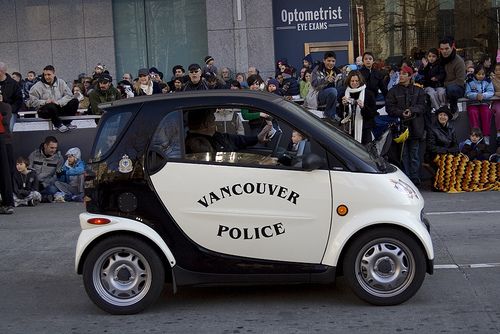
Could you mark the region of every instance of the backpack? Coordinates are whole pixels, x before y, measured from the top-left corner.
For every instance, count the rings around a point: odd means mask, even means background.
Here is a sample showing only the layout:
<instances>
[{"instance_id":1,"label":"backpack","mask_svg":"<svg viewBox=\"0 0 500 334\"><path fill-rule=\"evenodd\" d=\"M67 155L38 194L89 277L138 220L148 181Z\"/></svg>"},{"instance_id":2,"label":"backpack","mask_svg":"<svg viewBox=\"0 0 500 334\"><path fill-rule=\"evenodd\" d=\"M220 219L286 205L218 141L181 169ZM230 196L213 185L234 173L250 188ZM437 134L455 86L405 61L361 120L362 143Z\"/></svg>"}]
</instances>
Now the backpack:
<instances>
[{"instance_id":1,"label":"backpack","mask_svg":"<svg viewBox=\"0 0 500 334\"><path fill-rule=\"evenodd\" d=\"M312 109L316 110L318 106L318 97L319 91L311 87L308 92L304 99L304 101L303 105L305 108Z\"/></svg>"}]
</instances>

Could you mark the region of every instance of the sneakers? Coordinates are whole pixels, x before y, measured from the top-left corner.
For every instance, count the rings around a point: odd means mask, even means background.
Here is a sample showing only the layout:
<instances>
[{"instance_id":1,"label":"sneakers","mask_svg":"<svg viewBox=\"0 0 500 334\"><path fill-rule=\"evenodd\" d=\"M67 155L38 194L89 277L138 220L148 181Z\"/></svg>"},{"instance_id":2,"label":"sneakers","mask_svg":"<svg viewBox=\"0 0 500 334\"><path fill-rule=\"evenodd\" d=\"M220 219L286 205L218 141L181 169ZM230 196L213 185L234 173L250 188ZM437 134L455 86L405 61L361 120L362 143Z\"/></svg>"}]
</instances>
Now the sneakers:
<instances>
[{"instance_id":1,"label":"sneakers","mask_svg":"<svg viewBox=\"0 0 500 334\"><path fill-rule=\"evenodd\" d=\"M64 196L62 195L55 195L54 198L54 202L59 203L64 203L65 201Z\"/></svg>"},{"instance_id":2,"label":"sneakers","mask_svg":"<svg viewBox=\"0 0 500 334\"><path fill-rule=\"evenodd\" d=\"M52 195L42 195L42 201L40 202L45 203L52 203L53 201L54 200Z\"/></svg>"},{"instance_id":3,"label":"sneakers","mask_svg":"<svg viewBox=\"0 0 500 334\"><path fill-rule=\"evenodd\" d=\"M451 120L454 121L459 117L459 111L455 111L457 112L453 113L452 118Z\"/></svg>"},{"instance_id":4,"label":"sneakers","mask_svg":"<svg viewBox=\"0 0 500 334\"><path fill-rule=\"evenodd\" d=\"M0 206L0 214L13 214L14 212L14 208L11 206Z\"/></svg>"},{"instance_id":5,"label":"sneakers","mask_svg":"<svg viewBox=\"0 0 500 334\"><path fill-rule=\"evenodd\" d=\"M57 128L55 129L61 133L64 133L70 130L67 126L63 125L62 125Z\"/></svg>"},{"instance_id":6,"label":"sneakers","mask_svg":"<svg viewBox=\"0 0 500 334\"><path fill-rule=\"evenodd\" d=\"M70 124L66 126L69 130L75 129L78 127L76 125Z\"/></svg>"}]
</instances>

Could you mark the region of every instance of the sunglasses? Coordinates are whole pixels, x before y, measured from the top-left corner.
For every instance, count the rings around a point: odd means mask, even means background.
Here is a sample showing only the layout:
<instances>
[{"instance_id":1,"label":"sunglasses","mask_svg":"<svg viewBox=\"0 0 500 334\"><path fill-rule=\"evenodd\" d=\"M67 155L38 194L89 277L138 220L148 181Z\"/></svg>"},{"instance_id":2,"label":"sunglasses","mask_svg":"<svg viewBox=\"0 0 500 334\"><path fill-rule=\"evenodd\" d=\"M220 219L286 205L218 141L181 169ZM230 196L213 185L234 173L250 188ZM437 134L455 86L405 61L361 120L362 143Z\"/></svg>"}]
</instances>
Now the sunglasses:
<instances>
[{"instance_id":1,"label":"sunglasses","mask_svg":"<svg viewBox=\"0 0 500 334\"><path fill-rule=\"evenodd\" d=\"M189 70L189 73L197 73L201 70L197 69L195 70Z\"/></svg>"}]
</instances>

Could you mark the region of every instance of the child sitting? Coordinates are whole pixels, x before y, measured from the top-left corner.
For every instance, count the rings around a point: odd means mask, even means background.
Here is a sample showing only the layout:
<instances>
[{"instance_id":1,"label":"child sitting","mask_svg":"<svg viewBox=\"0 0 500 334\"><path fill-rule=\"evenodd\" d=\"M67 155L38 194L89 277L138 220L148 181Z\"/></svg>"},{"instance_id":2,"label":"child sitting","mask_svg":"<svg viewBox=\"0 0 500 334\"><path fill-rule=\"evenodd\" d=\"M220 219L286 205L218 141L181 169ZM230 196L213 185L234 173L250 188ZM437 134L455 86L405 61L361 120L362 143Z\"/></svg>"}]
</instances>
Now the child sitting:
<instances>
[{"instance_id":1,"label":"child sitting","mask_svg":"<svg viewBox=\"0 0 500 334\"><path fill-rule=\"evenodd\" d=\"M291 141L288 146L287 149L289 151L293 152L297 152L298 148L299 148L299 144L304 138L303 134L295 130L292 131Z\"/></svg>"},{"instance_id":2,"label":"child sitting","mask_svg":"<svg viewBox=\"0 0 500 334\"><path fill-rule=\"evenodd\" d=\"M35 171L28 168L29 162L27 158L23 157L19 157L16 161L16 168L17 172L14 173L13 182L13 191L14 203L16 207L21 205L30 206L34 206L41 202L41 195L38 191L38 179Z\"/></svg>"},{"instance_id":3,"label":"child sitting","mask_svg":"<svg viewBox=\"0 0 500 334\"><path fill-rule=\"evenodd\" d=\"M55 182L55 185L59 191L54 196L54 202L76 201L81 202L83 199L83 187L85 164L81 159L81 153L80 149L75 147L76 148L70 148L66 153L67 158L64 164L59 180Z\"/></svg>"},{"instance_id":4,"label":"child sitting","mask_svg":"<svg viewBox=\"0 0 500 334\"><path fill-rule=\"evenodd\" d=\"M269 93L273 93L280 96L283 96L283 92L279 86L279 84L278 80L274 79L269 79L267 83L267 90Z\"/></svg>"},{"instance_id":5,"label":"child sitting","mask_svg":"<svg viewBox=\"0 0 500 334\"><path fill-rule=\"evenodd\" d=\"M460 146L460 152L468 156L472 160L488 160L490 155L488 148L484 141L481 130L478 128L472 128L471 130L470 139L465 140L465 141L460 143L459 148Z\"/></svg>"}]
</instances>

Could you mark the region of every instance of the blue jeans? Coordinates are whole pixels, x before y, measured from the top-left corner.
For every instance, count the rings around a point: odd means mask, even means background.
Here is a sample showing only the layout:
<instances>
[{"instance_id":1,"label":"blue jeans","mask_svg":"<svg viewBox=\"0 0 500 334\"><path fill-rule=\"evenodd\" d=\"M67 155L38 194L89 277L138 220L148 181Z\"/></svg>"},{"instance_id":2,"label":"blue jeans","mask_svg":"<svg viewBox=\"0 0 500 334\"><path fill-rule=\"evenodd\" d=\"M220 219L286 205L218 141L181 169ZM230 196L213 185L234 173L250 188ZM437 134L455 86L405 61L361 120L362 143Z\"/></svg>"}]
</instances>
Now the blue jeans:
<instances>
[{"instance_id":1,"label":"blue jeans","mask_svg":"<svg viewBox=\"0 0 500 334\"><path fill-rule=\"evenodd\" d=\"M465 88L456 84L452 84L446 87L446 94L448 101L450 105L450 109L452 113L456 113L458 110L457 100L460 98L464 97L465 92Z\"/></svg>"},{"instance_id":2,"label":"blue jeans","mask_svg":"<svg viewBox=\"0 0 500 334\"><path fill-rule=\"evenodd\" d=\"M403 168L406 175L415 183L420 183L419 172L421 163L420 158L419 150L420 144L420 140L416 139L409 139L404 142L403 147L402 158Z\"/></svg>"},{"instance_id":3,"label":"blue jeans","mask_svg":"<svg viewBox=\"0 0 500 334\"><path fill-rule=\"evenodd\" d=\"M57 187L53 184L50 184L42 190L39 192L43 195L53 195L57 192L59 191Z\"/></svg>"},{"instance_id":4,"label":"blue jeans","mask_svg":"<svg viewBox=\"0 0 500 334\"><path fill-rule=\"evenodd\" d=\"M326 104L326 106L324 114L326 118L334 119L335 117L336 112L337 96L337 92L336 88L330 87L331 88L326 88L320 91L318 95L318 103L319 105Z\"/></svg>"}]
</instances>

